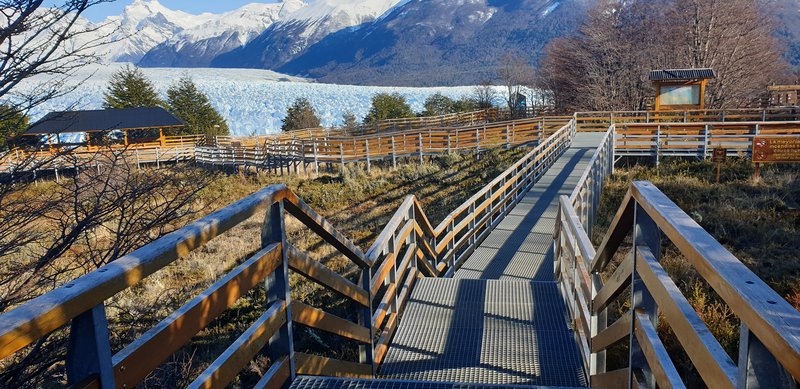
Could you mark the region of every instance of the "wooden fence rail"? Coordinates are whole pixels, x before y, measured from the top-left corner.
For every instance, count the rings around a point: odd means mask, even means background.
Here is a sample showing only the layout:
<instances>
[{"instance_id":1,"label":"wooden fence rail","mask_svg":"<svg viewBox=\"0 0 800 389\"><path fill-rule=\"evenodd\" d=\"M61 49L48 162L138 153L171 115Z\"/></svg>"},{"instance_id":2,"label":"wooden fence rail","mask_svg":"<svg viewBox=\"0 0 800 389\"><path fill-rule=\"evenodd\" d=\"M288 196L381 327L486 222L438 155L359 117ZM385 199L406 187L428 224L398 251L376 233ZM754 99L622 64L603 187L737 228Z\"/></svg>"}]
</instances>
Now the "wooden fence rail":
<instances>
[{"instance_id":1,"label":"wooden fence rail","mask_svg":"<svg viewBox=\"0 0 800 389\"><path fill-rule=\"evenodd\" d=\"M556 256L556 278L560 281L565 300L573 320L592 387L686 387L656 332L659 316L664 319L702 379L710 387L757 387L786 388L795 387L800 375L800 313L768 286L652 184L648 182L637 182L632 185L599 248L595 249L589 239L604 177L613 170L614 143L608 141L620 124L609 129L604 142L572 195L562 196L554 241ZM672 242L688 262L715 291L741 322L739 357L736 364L726 353L659 262L662 235ZM606 355L611 346L626 341L630 348L628 368L606 371ZM634 248L608 277L602 276L631 230ZM624 295L629 296L632 309L608 326L609 306Z\"/></svg>"},{"instance_id":2,"label":"wooden fence rail","mask_svg":"<svg viewBox=\"0 0 800 389\"><path fill-rule=\"evenodd\" d=\"M255 167L277 172L319 171L322 164L366 163L369 170L373 161L390 160L396 165L399 158L421 158L425 156L465 150L480 150L517 145L538 141L548 136L571 119L575 119L577 131L605 131L611 123L617 126L617 156L652 156L658 160L661 156L674 156L708 158L713 147L725 147L730 155L750 155L753 136L761 134L800 135L800 108L790 108L680 111L676 112L628 111L606 112L579 112L571 116L543 116L509 120L508 112L489 110L440 117L403 119L408 125L402 127L386 125L379 131L352 131L316 129L305 129L267 136L251 137L218 136L214 137L193 136L167 137L160 141L134 144L126 146L82 147L56 152L49 150L33 152L17 149L0 155L0 173L13 173L28 170L54 170L67 168L72 160L92 158L99 152L129 153L138 165L193 161L206 165L226 167ZM65 160L63 154L72 154L71 160Z\"/></svg>"},{"instance_id":3,"label":"wooden fence rail","mask_svg":"<svg viewBox=\"0 0 800 389\"><path fill-rule=\"evenodd\" d=\"M68 384L78 387L134 387L149 374L250 290L261 285L266 288L268 309L204 371L190 384L192 388L226 386L262 348L267 347L272 365L256 386L276 387L300 374L372 377L384 357L404 304L418 277L451 274L459 263L502 218L570 144L575 132L575 122L563 126L511 167L451 213L434 229L416 198L409 196L367 252L363 252L284 185L273 185L153 242L86 275L0 315L0 359L9 357L63 326L68 325L70 338L66 363ZM261 249L212 285L112 356L104 302L260 212L267 213L262 229ZM359 281L354 282L326 267L287 241L284 220L285 214L291 215L346 257L359 269ZM293 324L314 328L361 344L358 363L293 352ZM290 270L343 296L355 305L359 320L353 321L291 299L289 276Z\"/></svg>"}]
</instances>

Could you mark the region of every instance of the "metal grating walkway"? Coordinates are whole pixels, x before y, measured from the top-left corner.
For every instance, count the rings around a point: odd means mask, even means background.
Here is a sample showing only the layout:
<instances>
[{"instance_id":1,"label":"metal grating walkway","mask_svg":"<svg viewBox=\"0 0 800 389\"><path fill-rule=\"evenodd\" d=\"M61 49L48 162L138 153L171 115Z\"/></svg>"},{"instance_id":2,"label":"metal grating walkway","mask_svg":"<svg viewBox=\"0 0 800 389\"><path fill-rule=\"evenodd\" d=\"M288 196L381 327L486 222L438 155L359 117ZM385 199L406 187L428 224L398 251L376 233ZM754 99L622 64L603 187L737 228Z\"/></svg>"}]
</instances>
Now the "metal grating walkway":
<instances>
[{"instance_id":1,"label":"metal grating walkway","mask_svg":"<svg viewBox=\"0 0 800 389\"><path fill-rule=\"evenodd\" d=\"M504 385L586 386L586 377L561 294L553 276L552 236L557 215L558 196L571 194L604 134L578 133L572 145L541 178L524 198L487 237L456 273L453 279L424 278L419 280L408 301L392 343L379 372L382 378L420 381L453 382Z\"/></svg>"},{"instance_id":2,"label":"metal grating walkway","mask_svg":"<svg viewBox=\"0 0 800 389\"><path fill-rule=\"evenodd\" d=\"M578 133L573 144L540 179L513 210L505 217L455 274L455 278L540 281L553 281L553 263L552 240L558 209L558 203L560 195L569 195L577 184L604 135L603 133Z\"/></svg>"},{"instance_id":3,"label":"metal grating walkway","mask_svg":"<svg viewBox=\"0 0 800 389\"><path fill-rule=\"evenodd\" d=\"M406 307L400 326L380 371L381 376L398 379L501 384L512 384L586 386L585 380L577 348L565 318L565 309L557 284L549 282L515 282L492 280L447 279L426 278L419 280Z\"/></svg>"},{"instance_id":4,"label":"metal grating walkway","mask_svg":"<svg viewBox=\"0 0 800 389\"><path fill-rule=\"evenodd\" d=\"M289 389L496 389L506 387L499 385L495 385L464 383L430 382L401 380L350 379L346 378L310 377L304 376L300 376L293 381ZM516 389L545 389L549 387L537 386L517 386Z\"/></svg>"}]
</instances>

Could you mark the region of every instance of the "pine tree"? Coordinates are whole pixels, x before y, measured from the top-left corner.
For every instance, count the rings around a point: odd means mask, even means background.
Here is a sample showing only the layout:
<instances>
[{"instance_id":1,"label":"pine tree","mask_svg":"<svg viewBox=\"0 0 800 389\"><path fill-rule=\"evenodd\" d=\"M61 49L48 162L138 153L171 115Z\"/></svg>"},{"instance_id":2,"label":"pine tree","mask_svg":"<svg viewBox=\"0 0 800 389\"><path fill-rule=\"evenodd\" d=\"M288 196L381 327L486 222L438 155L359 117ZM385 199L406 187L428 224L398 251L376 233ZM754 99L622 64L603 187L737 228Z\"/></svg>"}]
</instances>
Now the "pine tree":
<instances>
[{"instance_id":1,"label":"pine tree","mask_svg":"<svg viewBox=\"0 0 800 389\"><path fill-rule=\"evenodd\" d=\"M343 113L343 127L348 130L352 130L358 127L358 121L355 115L355 114L350 111L347 111Z\"/></svg>"},{"instance_id":2,"label":"pine tree","mask_svg":"<svg viewBox=\"0 0 800 389\"><path fill-rule=\"evenodd\" d=\"M0 150L4 150L10 148L10 140L27 129L29 121L28 117L22 113L14 111L10 106L0 105ZM35 141L36 137L25 137L26 139L20 139L23 141Z\"/></svg>"},{"instance_id":3,"label":"pine tree","mask_svg":"<svg viewBox=\"0 0 800 389\"><path fill-rule=\"evenodd\" d=\"M176 132L175 135L192 134L226 135L230 132L227 124L223 117L218 113L210 103L207 96L198 90L192 79L185 73L180 79L167 90L167 104L168 108L172 113L185 122L186 127Z\"/></svg>"},{"instance_id":4,"label":"pine tree","mask_svg":"<svg viewBox=\"0 0 800 389\"><path fill-rule=\"evenodd\" d=\"M159 97L152 83L138 67L128 65L113 75L110 82L108 89L104 96L105 101L103 107L107 109L134 108L145 107L163 107L164 104Z\"/></svg>"},{"instance_id":5,"label":"pine tree","mask_svg":"<svg viewBox=\"0 0 800 389\"><path fill-rule=\"evenodd\" d=\"M283 120L283 124L281 129L283 132L302 129L317 128L321 126L320 120L310 102L304 98L299 98L287 109L287 115Z\"/></svg>"},{"instance_id":6,"label":"pine tree","mask_svg":"<svg viewBox=\"0 0 800 389\"><path fill-rule=\"evenodd\" d=\"M455 112L455 108L456 102L452 99L438 92L426 98L424 105L425 111L423 112L423 116L438 116L448 114Z\"/></svg>"},{"instance_id":7,"label":"pine tree","mask_svg":"<svg viewBox=\"0 0 800 389\"><path fill-rule=\"evenodd\" d=\"M384 120L391 119L415 117L414 113L404 97L398 93L378 93L372 97L372 105L368 114L364 120L365 124L375 123Z\"/></svg>"}]
</instances>

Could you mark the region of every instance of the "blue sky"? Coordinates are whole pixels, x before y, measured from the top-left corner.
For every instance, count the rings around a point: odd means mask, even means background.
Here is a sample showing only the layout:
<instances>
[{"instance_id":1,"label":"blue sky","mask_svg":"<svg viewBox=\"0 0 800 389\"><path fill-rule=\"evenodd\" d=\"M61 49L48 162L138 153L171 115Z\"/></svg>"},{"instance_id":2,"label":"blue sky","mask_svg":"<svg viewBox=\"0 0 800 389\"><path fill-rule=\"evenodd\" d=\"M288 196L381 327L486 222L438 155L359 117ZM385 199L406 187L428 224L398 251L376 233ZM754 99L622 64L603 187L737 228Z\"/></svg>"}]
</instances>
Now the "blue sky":
<instances>
[{"instance_id":1,"label":"blue sky","mask_svg":"<svg viewBox=\"0 0 800 389\"><path fill-rule=\"evenodd\" d=\"M163 5L171 9L181 10L187 12L197 14L204 12L220 13L238 8L245 4L257 2L266 3L274 3L279 0L178 0L158 0ZM83 15L88 19L94 21L99 21L110 15L116 15L121 14L125 6L133 2L133 0L117 0L112 2L98 5L93 7ZM45 0L46 5L63 4L63 0Z\"/></svg>"}]
</instances>

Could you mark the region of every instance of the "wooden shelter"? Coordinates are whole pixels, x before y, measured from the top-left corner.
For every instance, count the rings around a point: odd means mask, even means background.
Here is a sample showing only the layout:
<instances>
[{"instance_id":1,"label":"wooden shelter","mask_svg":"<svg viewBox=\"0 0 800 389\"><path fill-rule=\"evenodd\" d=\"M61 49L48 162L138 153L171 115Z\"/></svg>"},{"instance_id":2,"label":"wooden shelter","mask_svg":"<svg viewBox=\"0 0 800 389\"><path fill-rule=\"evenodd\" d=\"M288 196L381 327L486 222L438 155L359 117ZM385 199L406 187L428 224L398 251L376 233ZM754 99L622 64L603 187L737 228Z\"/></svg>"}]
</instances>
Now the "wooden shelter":
<instances>
[{"instance_id":1,"label":"wooden shelter","mask_svg":"<svg viewBox=\"0 0 800 389\"><path fill-rule=\"evenodd\" d=\"M136 108L51 112L28 128L21 136L47 136L51 139L55 138L57 144L61 144L61 134L85 134L85 142L88 146L92 137L108 134L115 130L123 133L123 143L128 146L128 133L135 131L151 131L158 128L158 140L163 147L165 142L164 129L182 128L186 125L178 118L163 108L159 107L151 108Z\"/></svg>"},{"instance_id":2,"label":"wooden shelter","mask_svg":"<svg viewBox=\"0 0 800 389\"><path fill-rule=\"evenodd\" d=\"M649 78L656 88L655 111L682 110L693 110L705 108L705 98L706 88L709 80L716 78L715 72L711 69L707 68L701 69L678 69L656 70L651 71Z\"/></svg>"}]
</instances>

